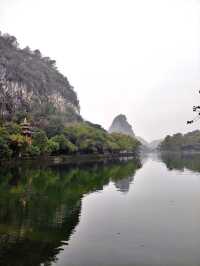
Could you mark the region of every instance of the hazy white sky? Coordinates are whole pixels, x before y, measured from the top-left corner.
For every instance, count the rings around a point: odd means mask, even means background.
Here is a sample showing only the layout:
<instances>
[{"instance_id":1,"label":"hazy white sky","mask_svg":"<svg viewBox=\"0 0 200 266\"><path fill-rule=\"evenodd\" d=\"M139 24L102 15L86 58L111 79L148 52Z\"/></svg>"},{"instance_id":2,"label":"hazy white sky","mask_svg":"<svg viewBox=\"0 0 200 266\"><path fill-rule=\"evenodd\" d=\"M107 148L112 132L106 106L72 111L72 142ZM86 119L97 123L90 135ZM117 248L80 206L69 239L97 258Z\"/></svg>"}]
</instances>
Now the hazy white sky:
<instances>
[{"instance_id":1,"label":"hazy white sky","mask_svg":"<svg viewBox=\"0 0 200 266\"><path fill-rule=\"evenodd\" d=\"M200 85L200 1L196 0L0 0L0 28L3 33L7 32L16 36L21 46L29 46L33 49L40 49L42 53L55 59L59 68L68 78L70 82L75 88L79 98L81 107L81 113L84 118L108 128L114 117L120 113L125 114L132 125L136 134L149 140L161 138L168 134L189 131L200 127L200 122L190 126L186 126L186 121L193 118L192 106L200 103L200 96L198 92Z\"/></svg>"}]
</instances>

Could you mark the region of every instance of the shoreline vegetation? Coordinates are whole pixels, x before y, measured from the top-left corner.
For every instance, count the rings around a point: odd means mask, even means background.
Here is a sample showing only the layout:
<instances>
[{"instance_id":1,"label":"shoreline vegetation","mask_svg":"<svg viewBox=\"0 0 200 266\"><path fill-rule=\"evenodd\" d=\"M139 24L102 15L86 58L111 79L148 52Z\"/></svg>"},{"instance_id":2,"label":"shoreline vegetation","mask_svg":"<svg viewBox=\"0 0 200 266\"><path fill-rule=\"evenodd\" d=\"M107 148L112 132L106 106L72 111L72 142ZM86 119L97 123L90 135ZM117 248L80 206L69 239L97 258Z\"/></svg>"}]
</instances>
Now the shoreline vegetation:
<instances>
[{"instance_id":1,"label":"shoreline vegetation","mask_svg":"<svg viewBox=\"0 0 200 266\"><path fill-rule=\"evenodd\" d=\"M7 122L0 126L0 160L11 160L47 158L58 158L59 156L72 159L72 157L81 158L92 155L98 157L119 157L134 156L138 153L140 142L133 137L117 133L110 134L100 126L87 122L75 123L63 128L63 130L50 137L45 131L38 128L31 128L31 137L24 134L22 126L19 124L11 122Z\"/></svg>"},{"instance_id":2,"label":"shoreline vegetation","mask_svg":"<svg viewBox=\"0 0 200 266\"><path fill-rule=\"evenodd\" d=\"M170 135L166 136L164 140L161 143L159 147L159 150L163 152L182 152L180 153L188 152L193 153L198 152L196 153L200 152L200 131L198 130L197 130L184 134L178 133L171 136Z\"/></svg>"}]
</instances>

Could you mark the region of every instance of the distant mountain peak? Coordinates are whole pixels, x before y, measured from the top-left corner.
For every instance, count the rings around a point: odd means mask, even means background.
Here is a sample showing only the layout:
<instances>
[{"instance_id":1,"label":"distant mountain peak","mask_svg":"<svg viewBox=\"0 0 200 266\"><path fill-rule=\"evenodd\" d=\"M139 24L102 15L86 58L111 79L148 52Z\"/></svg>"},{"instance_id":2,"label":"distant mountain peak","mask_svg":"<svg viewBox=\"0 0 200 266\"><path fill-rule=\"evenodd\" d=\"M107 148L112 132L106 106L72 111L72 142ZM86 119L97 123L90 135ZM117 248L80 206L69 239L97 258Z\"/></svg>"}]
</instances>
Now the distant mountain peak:
<instances>
[{"instance_id":1,"label":"distant mountain peak","mask_svg":"<svg viewBox=\"0 0 200 266\"><path fill-rule=\"evenodd\" d=\"M119 114L119 115L115 117L109 129L109 132L112 133L120 133L125 134L131 136L135 136L135 135L133 131L132 126L128 123L127 118L124 114Z\"/></svg>"}]
</instances>

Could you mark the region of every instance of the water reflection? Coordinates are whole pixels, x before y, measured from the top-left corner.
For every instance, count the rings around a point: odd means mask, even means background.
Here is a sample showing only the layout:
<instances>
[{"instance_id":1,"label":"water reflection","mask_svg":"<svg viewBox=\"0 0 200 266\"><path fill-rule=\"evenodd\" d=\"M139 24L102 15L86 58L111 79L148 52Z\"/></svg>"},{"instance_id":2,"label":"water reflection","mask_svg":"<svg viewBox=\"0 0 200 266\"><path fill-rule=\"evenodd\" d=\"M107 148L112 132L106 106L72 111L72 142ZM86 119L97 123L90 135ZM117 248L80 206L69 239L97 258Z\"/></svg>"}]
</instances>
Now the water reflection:
<instances>
[{"instance_id":1,"label":"water reflection","mask_svg":"<svg viewBox=\"0 0 200 266\"><path fill-rule=\"evenodd\" d=\"M160 156L161 159L166 165L169 170L175 170L184 171L185 168L192 171L196 172L200 172L200 154L196 153L161 153Z\"/></svg>"},{"instance_id":2,"label":"water reflection","mask_svg":"<svg viewBox=\"0 0 200 266\"><path fill-rule=\"evenodd\" d=\"M120 191L128 191L136 170L141 167L140 161L131 161L91 163L82 165L64 165L48 167L37 166L29 164L6 168L0 168L0 265L16 265L25 266L49 265L56 261L56 257L60 252L63 246L69 241L70 237L79 221L81 210L81 200L84 195L101 189L112 180Z\"/></svg>"},{"instance_id":3,"label":"water reflection","mask_svg":"<svg viewBox=\"0 0 200 266\"><path fill-rule=\"evenodd\" d=\"M130 184L133 182L134 178L133 176L129 176L129 177L124 178L117 181L115 183L116 188L120 191L124 193L127 193L128 192L130 188Z\"/></svg>"}]
</instances>

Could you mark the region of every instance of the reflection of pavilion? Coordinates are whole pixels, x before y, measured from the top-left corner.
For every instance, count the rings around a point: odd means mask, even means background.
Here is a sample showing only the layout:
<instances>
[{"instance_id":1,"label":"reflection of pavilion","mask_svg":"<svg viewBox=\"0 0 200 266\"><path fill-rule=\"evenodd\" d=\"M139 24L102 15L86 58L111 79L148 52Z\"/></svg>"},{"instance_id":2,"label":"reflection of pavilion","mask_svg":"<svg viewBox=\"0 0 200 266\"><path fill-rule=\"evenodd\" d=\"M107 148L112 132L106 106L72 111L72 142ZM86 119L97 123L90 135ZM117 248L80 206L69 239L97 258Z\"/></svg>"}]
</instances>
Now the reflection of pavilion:
<instances>
[{"instance_id":1,"label":"reflection of pavilion","mask_svg":"<svg viewBox=\"0 0 200 266\"><path fill-rule=\"evenodd\" d=\"M56 262L56 257L60 252L62 246L66 244L70 237L74 229L79 222L79 218L81 210L81 202L78 203L73 210L65 205L65 209L61 205L60 214L57 209L55 220L58 224L54 223L52 225L48 224L45 225L46 228L41 228L31 224L28 217L22 217L22 224L16 225L12 224L6 228L2 225L0 225L0 264L5 266L9 265L16 266L28 266L51 265L51 262ZM60 223L60 219L62 220L62 224ZM59 217L59 221L56 221L58 219ZM66 209L68 213L66 213Z\"/></svg>"},{"instance_id":2,"label":"reflection of pavilion","mask_svg":"<svg viewBox=\"0 0 200 266\"><path fill-rule=\"evenodd\" d=\"M21 167L13 167L7 174L13 178L8 179L9 184L7 190L0 194L0 265L7 266L32 266L49 265L56 260L56 256L60 253L62 246L67 244L72 233L79 222L81 207L81 200L79 196L73 199L67 195L65 196L64 189L61 194L56 194L56 187L59 188L59 182L55 183L55 189L51 186L48 187L48 175L56 180L58 177L57 172L49 172L39 168L29 170L30 165ZM39 176L37 175L41 175L40 182L34 184ZM27 202L24 206L22 202L22 198ZM0 170L0 176L5 174L4 169L2 173ZM13 193L9 190L16 189L16 193ZM43 187L41 185L41 180L44 180ZM1 180L0 183L0 191L2 192L1 187ZM17 192L18 186L21 190Z\"/></svg>"}]
</instances>

